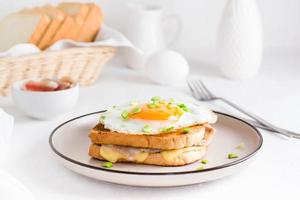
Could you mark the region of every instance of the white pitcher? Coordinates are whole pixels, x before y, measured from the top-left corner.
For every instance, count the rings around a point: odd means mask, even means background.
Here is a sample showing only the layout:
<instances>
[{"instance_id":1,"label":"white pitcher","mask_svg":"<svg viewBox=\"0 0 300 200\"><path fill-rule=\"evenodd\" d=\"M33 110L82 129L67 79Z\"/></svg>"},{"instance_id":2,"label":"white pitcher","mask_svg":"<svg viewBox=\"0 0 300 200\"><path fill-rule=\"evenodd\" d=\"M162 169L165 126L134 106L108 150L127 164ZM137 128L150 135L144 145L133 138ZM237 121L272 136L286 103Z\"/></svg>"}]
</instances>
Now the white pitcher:
<instances>
[{"instance_id":1,"label":"white pitcher","mask_svg":"<svg viewBox=\"0 0 300 200\"><path fill-rule=\"evenodd\" d=\"M178 15L174 14L165 15L163 9L160 7L153 6L149 6L142 4L138 4L129 4L128 6L129 10L128 15L127 34L126 34L128 38L136 47L140 49L143 53L136 52L129 49L126 53L128 66L134 69L143 69L145 62L149 55L159 50L161 50L172 44L178 37L182 27L181 19ZM175 26L173 31L168 30L170 27L172 21Z\"/></svg>"},{"instance_id":2,"label":"white pitcher","mask_svg":"<svg viewBox=\"0 0 300 200\"><path fill-rule=\"evenodd\" d=\"M260 15L255 0L228 0L227 4L224 10L220 25L217 42L218 62L220 68L224 76L231 79L244 79L249 78L255 75L259 69L261 62L263 46L262 37L262 28Z\"/></svg>"}]
</instances>

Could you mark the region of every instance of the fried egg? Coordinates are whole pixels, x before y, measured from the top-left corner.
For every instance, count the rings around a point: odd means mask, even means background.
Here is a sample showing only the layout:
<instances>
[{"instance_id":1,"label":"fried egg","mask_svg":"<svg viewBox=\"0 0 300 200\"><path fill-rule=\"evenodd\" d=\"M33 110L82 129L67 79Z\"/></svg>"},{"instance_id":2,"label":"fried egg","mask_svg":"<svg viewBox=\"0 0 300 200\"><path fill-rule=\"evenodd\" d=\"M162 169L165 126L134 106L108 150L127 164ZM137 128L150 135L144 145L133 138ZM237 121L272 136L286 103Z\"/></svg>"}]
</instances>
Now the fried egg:
<instances>
[{"instance_id":1,"label":"fried egg","mask_svg":"<svg viewBox=\"0 0 300 200\"><path fill-rule=\"evenodd\" d=\"M100 114L100 123L102 123L106 129L120 133L133 134L159 134L163 132L169 132L178 129L184 128L195 125L209 123L215 123L217 119L216 114L206 107L192 104L187 104L179 102L175 102L174 100L166 101L158 97L154 97L148 102L133 102L118 106L114 106L108 109L107 111Z\"/></svg>"}]
</instances>

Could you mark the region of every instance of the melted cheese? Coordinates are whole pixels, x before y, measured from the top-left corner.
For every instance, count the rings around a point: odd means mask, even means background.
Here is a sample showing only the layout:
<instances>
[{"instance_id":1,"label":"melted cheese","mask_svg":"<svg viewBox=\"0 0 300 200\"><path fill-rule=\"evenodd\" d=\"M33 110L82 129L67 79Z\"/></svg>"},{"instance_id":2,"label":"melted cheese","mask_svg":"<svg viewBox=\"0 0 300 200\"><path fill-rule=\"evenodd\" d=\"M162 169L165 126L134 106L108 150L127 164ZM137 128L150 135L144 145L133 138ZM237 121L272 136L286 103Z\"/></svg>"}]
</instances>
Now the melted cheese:
<instances>
[{"instance_id":1,"label":"melted cheese","mask_svg":"<svg viewBox=\"0 0 300 200\"><path fill-rule=\"evenodd\" d=\"M124 157L123 154L122 154L117 151L113 149L108 146L102 145L100 149L100 155L107 160L114 163L116 162L120 159Z\"/></svg>"},{"instance_id":2,"label":"melted cheese","mask_svg":"<svg viewBox=\"0 0 300 200\"><path fill-rule=\"evenodd\" d=\"M186 148L174 150L162 151L161 154L164 159L169 162L171 162L175 161L179 159L181 159L181 157L182 157L184 153L194 151L202 151L203 149L203 147L188 147Z\"/></svg>"},{"instance_id":3,"label":"melted cheese","mask_svg":"<svg viewBox=\"0 0 300 200\"><path fill-rule=\"evenodd\" d=\"M142 162L148 157L149 153L147 152L139 151L141 152L136 152L133 154L129 152L128 153L122 152L122 153L120 152L112 146L108 145L102 145L100 149L100 155L107 160L114 163L116 162L120 159L124 159L132 161L141 162Z\"/></svg>"},{"instance_id":4,"label":"melted cheese","mask_svg":"<svg viewBox=\"0 0 300 200\"><path fill-rule=\"evenodd\" d=\"M114 163L121 159L125 159L129 161L142 162L147 159L148 155L149 157L149 152L142 151L137 148L129 148L128 149L127 153L124 149L128 148L127 147L122 147L123 151L122 152L118 151L118 149L112 145L102 145L100 149L100 155L107 160ZM160 153L165 160L169 162L175 162L180 159L181 159L184 154L184 153L191 152L199 152L203 151L204 147L188 147L183 149L171 150L157 152L154 153ZM134 153L131 153L134 151L129 151L133 149L135 149Z\"/></svg>"},{"instance_id":5,"label":"melted cheese","mask_svg":"<svg viewBox=\"0 0 300 200\"><path fill-rule=\"evenodd\" d=\"M145 152L141 152L137 154L134 156L134 159L138 162L144 162L142 161L146 160L147 156L148 158L149 153Z\"/></svg>"}]
</instances>

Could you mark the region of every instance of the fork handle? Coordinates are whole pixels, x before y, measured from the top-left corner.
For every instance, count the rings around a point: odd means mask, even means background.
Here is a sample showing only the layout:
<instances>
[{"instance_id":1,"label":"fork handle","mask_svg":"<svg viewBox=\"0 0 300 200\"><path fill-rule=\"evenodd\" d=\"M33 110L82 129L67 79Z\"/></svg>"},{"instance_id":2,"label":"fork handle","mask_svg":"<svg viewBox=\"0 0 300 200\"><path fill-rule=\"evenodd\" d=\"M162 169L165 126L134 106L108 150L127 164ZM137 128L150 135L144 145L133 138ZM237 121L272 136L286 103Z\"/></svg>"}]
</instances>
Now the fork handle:
<instances>
[{"instance_id":1,"label":"fork handle","mask_svg":"<svg viewBox=\"0 0 300 200\"><path fill-rule=\"evenodd\" d=\"M250 117L255 120L262 125L263 125L269 128L275 132L276 132L279 134L284 135L286 136L300 139L300 134L289 131L286 130L278 127L274 125L252 113L245 110L239 106L226 99L219 97L215 98L218 99L226 103L239 111L244 114Z\"/></svg>"},{"instance_id":2,"label":"fork handle","mask_svg":"<svg viewBox=\"0 0 300 200\"><path fill-rule=\"evenodd\" d=\"M258 128L263 129L267 131L275 132L276 134L276 131L275 131L271 128L267 126L261 124L254 120L248 120L250 119L241 118L245 121L254 126ZM292 137L299 139L300 139L300 135L296 133L295 132L280 128L281 131L285 131L290 132L288 133L295 135Z\"/></svg>"}]
</instances>

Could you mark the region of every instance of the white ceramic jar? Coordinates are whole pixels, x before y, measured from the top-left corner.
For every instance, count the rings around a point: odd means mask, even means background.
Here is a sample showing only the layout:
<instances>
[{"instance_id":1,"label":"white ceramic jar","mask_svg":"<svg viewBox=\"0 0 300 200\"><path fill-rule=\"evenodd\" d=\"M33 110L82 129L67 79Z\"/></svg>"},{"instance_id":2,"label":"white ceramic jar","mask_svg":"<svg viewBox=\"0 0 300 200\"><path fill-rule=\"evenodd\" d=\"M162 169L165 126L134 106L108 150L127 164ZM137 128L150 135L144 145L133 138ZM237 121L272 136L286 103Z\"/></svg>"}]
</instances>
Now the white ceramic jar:
<instances>
[{"instance_id":1,"label":"white ceramic jar","mask_svg":"<svg viewBox=\"0 0 300 200\"><path fill-rule=\"evenodd\" d=\"M263 46L262 35L262 28L260 15L255 0L228 0L227 4L224 10L219 29L217 43L218 64L221 71L224 76L231 79L244 79L252 77L256 74L259 69L261 62Z\"/></svg>"}]
</instances>

